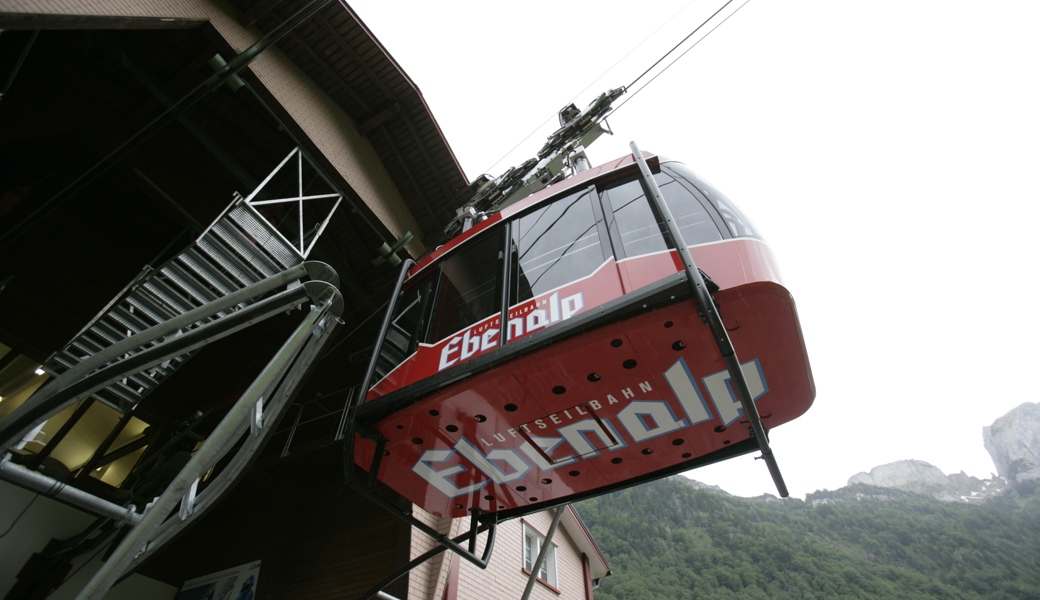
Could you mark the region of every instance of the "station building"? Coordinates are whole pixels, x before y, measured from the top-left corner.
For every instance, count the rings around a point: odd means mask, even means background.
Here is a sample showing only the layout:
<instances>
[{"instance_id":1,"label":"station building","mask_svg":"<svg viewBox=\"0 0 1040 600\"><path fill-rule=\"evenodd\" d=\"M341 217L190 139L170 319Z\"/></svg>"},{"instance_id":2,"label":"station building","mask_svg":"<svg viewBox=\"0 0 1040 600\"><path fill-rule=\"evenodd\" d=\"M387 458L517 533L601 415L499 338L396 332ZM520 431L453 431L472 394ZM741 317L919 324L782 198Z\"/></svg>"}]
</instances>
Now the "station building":
<instances>
[{"instance_id":1,"label":"station building","mask_svg":"<svg viewBox=\"0 0 1040 600\"><path fill-rule=\"evenodd\" d=\"M8 417L51 378L147 321L135 293L146 288L187 312L281 269L319 261L336 273L336 323L280 412L266 423L270 432L228 492L109 592L107 598L204 598L184 586L230 573L216 593L240 594L249 578L251 598L357 598L434 545L429 537L345 488L340 435L345 406L355 397L402 257L417 258L443 241L443 228L472 195L464 174L417 87L348 5L328 0L9 0L0 7L0 300L0 420ZM128 528L59 494L74 489L114 506L148 502L199 448L293 334L307 308L300 303L192 348L189 359L174 358L77 400L34 429L4 460L55 483L46 490L0 480L0 594L7 598L73 598L102 565ZM519 598L554 510L501 524L491 564L484 571L446 551L381 589L382 597L417 599ZM531 598L588 598L609 567L574 508L560 507L559 530ZM411 506L414 515L442 534L455 535L468 523L434 518ZM410 506L390 489L381 491L405 511ZM264 267L249 262L253 247Z\"/></svg>"}]
</instances>

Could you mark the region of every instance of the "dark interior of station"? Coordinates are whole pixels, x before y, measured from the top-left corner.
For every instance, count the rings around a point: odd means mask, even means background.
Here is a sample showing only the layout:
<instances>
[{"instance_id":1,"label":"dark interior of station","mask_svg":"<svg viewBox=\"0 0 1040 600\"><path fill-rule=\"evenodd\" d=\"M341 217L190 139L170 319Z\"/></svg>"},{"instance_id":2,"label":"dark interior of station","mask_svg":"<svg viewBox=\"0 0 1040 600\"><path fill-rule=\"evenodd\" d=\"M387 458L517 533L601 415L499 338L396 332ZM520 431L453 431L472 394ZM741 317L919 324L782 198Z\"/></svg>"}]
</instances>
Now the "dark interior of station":
<instances>
[{"instance_id":1,"label":"dark interior of station","mask_svg":"<svg viewBox=\"0 0 1040 600\"><path fill-rule=\"evenodd\" d=\"M339 275L344 303L342 321L248 475L220 504L139 572L174 586L218 561L233 565L264 556L263 592L280 597L345 597L358 594L407 559L409 529L342 487L342 458L334 436L351 389L359 382L398 270L378 257L381 244L397 242L248 69L241 74L244 84L201 85L214 74L211 58L236 56L210 24L203 22L178 22L165 29L45 26L1 31L0 84L7 84L0 102L0 342L9 349L0 359L0 394L19 383L18 360L43 364L147 267L156 268L188 246L238 194L247 195L297 146L315 163L308 186L335 188L346 197L308 258L328 263ZM417 91L350 11L337 3L281 40L277 46L343 108L375 150L423 231L412 232L428 249L469 193L464 177ZM136 445L141 465L173 439L187 452L213 428L300 320L298 312L275 317L206 346L172 378L133 409L143 428ZM54 459L35 464L41 471L114 502L125 502L148 475L134 471L116 485ZM27 563L20 583L67 576L68 559L57 564ZM296 10L288 1L264 12L239 6L263 31ZM44 597L23 586L16 597ZM386 591L405 596L404 580ZM353 568L371 575L343 577ZM162 457L149 468L161 469Z\"/></svg>"}]
</instances>

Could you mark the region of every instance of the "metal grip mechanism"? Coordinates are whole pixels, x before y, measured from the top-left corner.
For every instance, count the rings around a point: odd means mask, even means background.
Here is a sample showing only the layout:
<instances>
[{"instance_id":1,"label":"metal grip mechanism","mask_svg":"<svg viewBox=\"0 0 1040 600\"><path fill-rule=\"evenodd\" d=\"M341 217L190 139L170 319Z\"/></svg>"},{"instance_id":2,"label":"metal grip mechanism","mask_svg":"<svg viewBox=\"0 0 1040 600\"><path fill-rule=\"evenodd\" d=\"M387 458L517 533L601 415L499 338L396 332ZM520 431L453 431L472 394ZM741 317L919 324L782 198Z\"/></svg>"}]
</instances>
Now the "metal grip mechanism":
<instances>
[{"instance_id":1,"label":"metal grip mechanism","mask_svg":"<svg viewBox=\"0 0 1040 600\"><path fill-rule=\"evenodd\" d=\"M643 155L634 141L629 145L639 166L643 183L649 198L662 217L678 252L694 294L715 340L745 414L749 421L753 436L758 444L780 497L788 497L789 493L769 444L767 434L751 395L749 387L729 335L722 322L715 304L679 230Z\"/></svg>"}]
</instances>

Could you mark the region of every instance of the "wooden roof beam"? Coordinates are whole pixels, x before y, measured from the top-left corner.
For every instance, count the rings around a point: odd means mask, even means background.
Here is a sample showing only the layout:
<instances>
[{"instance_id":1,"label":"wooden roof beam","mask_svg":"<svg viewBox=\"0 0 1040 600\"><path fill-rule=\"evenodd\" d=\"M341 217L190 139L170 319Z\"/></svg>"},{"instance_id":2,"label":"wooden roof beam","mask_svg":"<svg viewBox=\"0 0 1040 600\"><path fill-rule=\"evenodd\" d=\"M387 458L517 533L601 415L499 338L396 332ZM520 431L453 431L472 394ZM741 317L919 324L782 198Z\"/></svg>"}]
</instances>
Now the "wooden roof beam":
<instances>
[{"instance_id":1,"label":"wooden roof beam","mask_svg":"<svg viewBox=\"0 0 1040 600\"><path fill-rule=\"evenodd\" d=\"M376 74L369 68L367 64L354 50L346 41L340 33L326 20L324 16L319 14L313 18L326 32L331 38L345 53L349 55L386 97L390 102L396 102L397 99Z\"/></svg>"},{"instance_id":2,"label":"wooden roof beam","mask_svg":"<svg viewBox=\"0 0 1040 600\"><path fill-rule=\"evenodd\" d=\"M322 57L317 54L310 45L296 32L292 32L289 37L296 43L302 47L313 60L356 102L361 106L363 111L367 113L372 113L372 108L350 84L345 81L339 73Z\"/></svg>"}]
</instances>

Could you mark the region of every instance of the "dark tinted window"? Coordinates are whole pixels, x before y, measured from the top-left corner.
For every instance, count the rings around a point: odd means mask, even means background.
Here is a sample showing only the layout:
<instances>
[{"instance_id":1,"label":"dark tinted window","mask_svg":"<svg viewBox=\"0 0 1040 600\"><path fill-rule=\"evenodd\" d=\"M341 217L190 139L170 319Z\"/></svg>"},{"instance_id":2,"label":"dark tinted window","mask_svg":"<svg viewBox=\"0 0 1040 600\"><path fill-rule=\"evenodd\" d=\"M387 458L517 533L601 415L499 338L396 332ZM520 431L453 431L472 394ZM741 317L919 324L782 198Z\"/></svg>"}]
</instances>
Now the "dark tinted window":
<instances>
[{"instance_id":1,"label":"dark tinted window","mask_svg":"<svg viewBox=\"0 0 1040 600\"><path fill-rule=\"evenodd\" d=\"M511 305L591 274L605 261L605 255L600 238L591 190L586 189L556 201L549 205L512 221L511 230L514 254L512 272Z\"/></svg>"},{"instance_id":2,"label":"dark tinted window","mask_svg":"<svg viewBox=\"0 0 1040 600\"><path fill-rule=\"evenodd\" d=\"M624 256L631 257L661 251L666 249L663 223L655 215L651 209L638 179L633 179L605 189L601 192L605 202L605 210L612 214L613 221L610 225L621 239ZM706 209L692 192L666 173L657 173L654 177L687 246L721 240L722 236Z\"/></svg>"},{"instance_id":3,"label":"dark tinted window","mask_svg":"<svg viewBox=\"0 0 1040 600\"><path fill-rule=\"evenodd\" d=\"M696 175L687 167L680 163L667 163L667 168L682 178L686 180L705 196L718 211L734 237L759 237L749 221L729 199L715 188Z\"/></svg>"},{"instance_id":4,"label":"dark tinted window","mask_svg":"<svg viewBox=\"0 0 1040 600\"><path fill-rule=\"evenodd\" d=\"M666 173L657 173L655 179L678 227L681 235L687 245L693 245L722 240L722 236L706 209L695 195Z\"/></svg>"},{"instance_id":5,"label":"dark tinted window","mask_svg":"<svg viewBox=\"0 0 1040 600\"><path fill-rule=\"evenodd\" d=\"M423 275L417 282L411 283L401 294L396 304L390 327L392 333L407 340L405 347L408 353L414 351L415 345L421 337L420 333L424 326L424 317L427 312L431 288L436 281L437 271Z\"/></svg>"},{"instance_id":6,"label":"dark tinted window","mask_svg":"<svg viewBox=\"0 0 1040 600\"><path fill-rule=\"evenodd\" d=\"M501 265L499 258L504 247L501 227L479 236L452 254L441 263L441 276L438 284L430 330L426 340L432 342L438 341L499 311L501 294L499 285Z\"/></svg>"},{"instance_id":7,"label":"dark tinted window","mask_svg":"<svg viewBox=\"0 0 1040 600\"><path fill-rule=\"evenodd\" d=\"M428 310L430 291L440 272L435 270L425 275L402 291L395 305L394 312L376 364L374 383L382 378L415 351L418 341L421 337L421 331L424 327L424 318Z\"/></svg>"},{"instance_id":8,"label":"dark tinted window","mask_svg":"<svg viewBox=\"0 0 1040 600\"><path fill-rule=\"evenodd\" d=\"M666 250L667 248L658 220L651 210L639 181L634 179L603 190L604 209L608 217L608 225L620 238L624 255L630 257Z\"/></svg>"}]
</instances>

